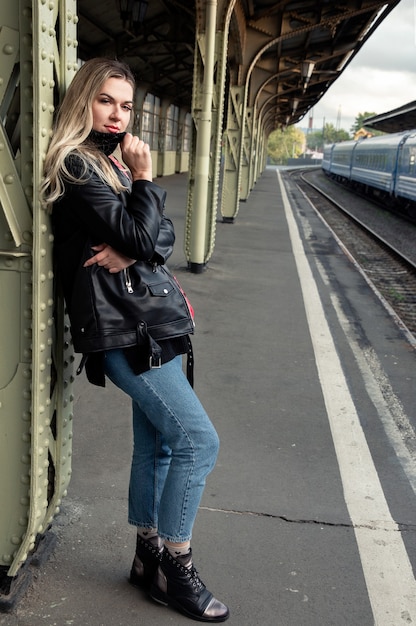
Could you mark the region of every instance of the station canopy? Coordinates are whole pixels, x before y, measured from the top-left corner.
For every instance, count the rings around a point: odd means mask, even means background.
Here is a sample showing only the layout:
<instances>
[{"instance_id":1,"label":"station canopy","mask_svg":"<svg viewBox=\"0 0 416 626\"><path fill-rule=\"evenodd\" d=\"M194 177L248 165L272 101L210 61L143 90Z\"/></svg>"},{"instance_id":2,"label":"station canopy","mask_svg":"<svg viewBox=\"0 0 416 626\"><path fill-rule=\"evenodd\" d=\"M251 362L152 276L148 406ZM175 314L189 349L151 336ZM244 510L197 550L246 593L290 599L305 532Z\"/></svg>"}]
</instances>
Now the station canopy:
<instances>
[{"instance_id":1,"label":"station canopy","mask_svg":"<svg viewBox=\"0 0 416 626\"><path fill-rule=\"evenodd\" d=\"M388 133L400 132L407 130L411 130L416 128L416 101L413 101L400 107L384 113L367 118L364 122L364 126Z\"/></svg>"},{"instance_id":2,"label":"station canopy","mask_svg":"<svg viewBox=\"0 0 416 626\"><path fill-rule=\"evenodd\" d=\"M228 44L226 48L227 86L248 85L247 106L263 107L266 131L270 131L296 123L315 105L345 68L364 43L399 1L353 0L338 1L320 0L211 0L210 4L204 0L78 0L78 23L79 56L83 61L96 56L118 58L128 63L140 84L152 94L191 111L196 35L204 32L207 6L217 5L217 33L228 31Z\"/></svg>"}]
</instances>

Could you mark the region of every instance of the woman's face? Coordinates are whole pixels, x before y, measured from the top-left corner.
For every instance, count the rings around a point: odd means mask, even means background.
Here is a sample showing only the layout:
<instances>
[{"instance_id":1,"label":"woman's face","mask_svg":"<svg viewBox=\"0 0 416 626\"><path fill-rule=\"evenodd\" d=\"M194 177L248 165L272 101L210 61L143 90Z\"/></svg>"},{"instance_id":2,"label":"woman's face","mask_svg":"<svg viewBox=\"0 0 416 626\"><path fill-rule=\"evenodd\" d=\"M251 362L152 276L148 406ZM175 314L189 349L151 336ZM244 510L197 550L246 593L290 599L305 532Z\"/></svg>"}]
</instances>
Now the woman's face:
<instances>
[{"instance_id":1,"label":"woman's face","mask_svg":"<svg viewBox=\"0 0 416 626\"><path fill-rule=\"evenodd\" d=\"M133 106L133 90L131 84L126 80L122 78L110 78L103 83L93 102L92 106L93 124L93 130L105 133L116 133L125 131L130 120L130 116Z\"/></svg>"}]
</instances>

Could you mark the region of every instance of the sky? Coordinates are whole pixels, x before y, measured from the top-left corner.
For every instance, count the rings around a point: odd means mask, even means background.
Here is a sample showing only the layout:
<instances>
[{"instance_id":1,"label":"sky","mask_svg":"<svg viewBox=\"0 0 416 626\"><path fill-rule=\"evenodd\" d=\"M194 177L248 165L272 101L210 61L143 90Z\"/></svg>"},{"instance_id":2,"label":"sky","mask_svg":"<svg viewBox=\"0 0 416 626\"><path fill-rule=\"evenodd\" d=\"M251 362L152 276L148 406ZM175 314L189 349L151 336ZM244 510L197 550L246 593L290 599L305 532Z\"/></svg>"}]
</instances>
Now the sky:
<instances>
[{"instance_id":1,"label":"sky","mask_svg":"<svg viewBox=\"0 0 416 626\"><path fill-rule=\"evenodd\" d=\"M322 129L324 124L331 123L337 128L342 128L349 132L358 114L366 112L380 114L416 100L416 0L401 0L369 38L359 52L312 110L308 112L298 126L303 128L308 126L309 116L313 116L313 130Z\"/></svg>"}]
</instances>

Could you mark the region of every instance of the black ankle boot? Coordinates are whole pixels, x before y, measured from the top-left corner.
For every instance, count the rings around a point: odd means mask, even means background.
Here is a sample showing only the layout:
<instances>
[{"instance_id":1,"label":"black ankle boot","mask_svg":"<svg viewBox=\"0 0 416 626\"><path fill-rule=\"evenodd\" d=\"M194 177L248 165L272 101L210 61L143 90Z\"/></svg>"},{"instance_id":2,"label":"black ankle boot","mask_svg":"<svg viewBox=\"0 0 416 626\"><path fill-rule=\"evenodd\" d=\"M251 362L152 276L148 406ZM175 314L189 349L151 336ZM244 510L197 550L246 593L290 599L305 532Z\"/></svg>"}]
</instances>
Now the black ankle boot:
<instances>
[{"instance_id":1,"label":"black ankle boot","mask_svg":"<svg viewBox=\"0 0 416 626\"><path fill-rule=\"evenodd\" d=\"M226 605L217 600L205 587L192 563L192 553L174 558L165 547L162 554L162 559L154 579L150 592L151 598L164 605L170 605L185 615L195 620L203 622L224 622L229 616L229 611Z\"/></svg>"},{"instance_id":2,"label":"black ankle boot","mask_svg":"<svg viewBox=\"0 0 416 626\"><path fill-rule=\"evenodd\" d=\"M159 536L155 536L147 540L137 535L136 546L136 552L132 566L129 580L132 585L148 590L150 589L152 583L162 557L163 541Z\"/></svg>"}]
</instances>

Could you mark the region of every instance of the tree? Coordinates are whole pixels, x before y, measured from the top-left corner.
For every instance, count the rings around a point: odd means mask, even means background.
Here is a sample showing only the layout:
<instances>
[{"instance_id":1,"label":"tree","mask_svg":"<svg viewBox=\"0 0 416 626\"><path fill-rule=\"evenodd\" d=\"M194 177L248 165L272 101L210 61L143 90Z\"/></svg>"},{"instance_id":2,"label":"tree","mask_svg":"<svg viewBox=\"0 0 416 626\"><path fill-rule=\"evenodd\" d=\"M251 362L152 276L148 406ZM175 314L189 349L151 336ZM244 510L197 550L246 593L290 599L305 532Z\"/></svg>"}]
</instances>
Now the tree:
<instances>
[{"instance_id":1,"label":"tree","mask_svg":"<svg viewBox=\"0 0 416 626\"><path fill-rule=\"evenodd\" d=\"M327 123L322 130L311 132L306 135L306 140L307 148L314 151L322 152L324 144L339 142L348 140L350 138L348 133L343 129L337 130L332 123Z\"/></svg>"},{"instance_id":2,"label":"tree","mask_svg":"<svg viewBox=\"0 0 416 626\"><path fill-rule=\"evenodd\" d=\"M271 133L268 140L268 156L270 161L274 164L285 164L289 158L295 158L300 156L304 152L305 140L305 135L300 129L293 126L291 126L284 130L277 129Z\"/></svg>"},{"instance_id":3,"label":"tree","mask_svg":"<svg viewBox=\"0 0 416 626\"><path fill-rule=\"evenodd\" d=\"M381 131L375 130L368 126L364 126L364 120L370 117L377 115L377 113L373 112L366 112L358 114L352 127L351 128L351 132L353 135L361 129L367 130L373 134L371 135L380 135L385 134Z\"/></svg>"}]
</instances>

